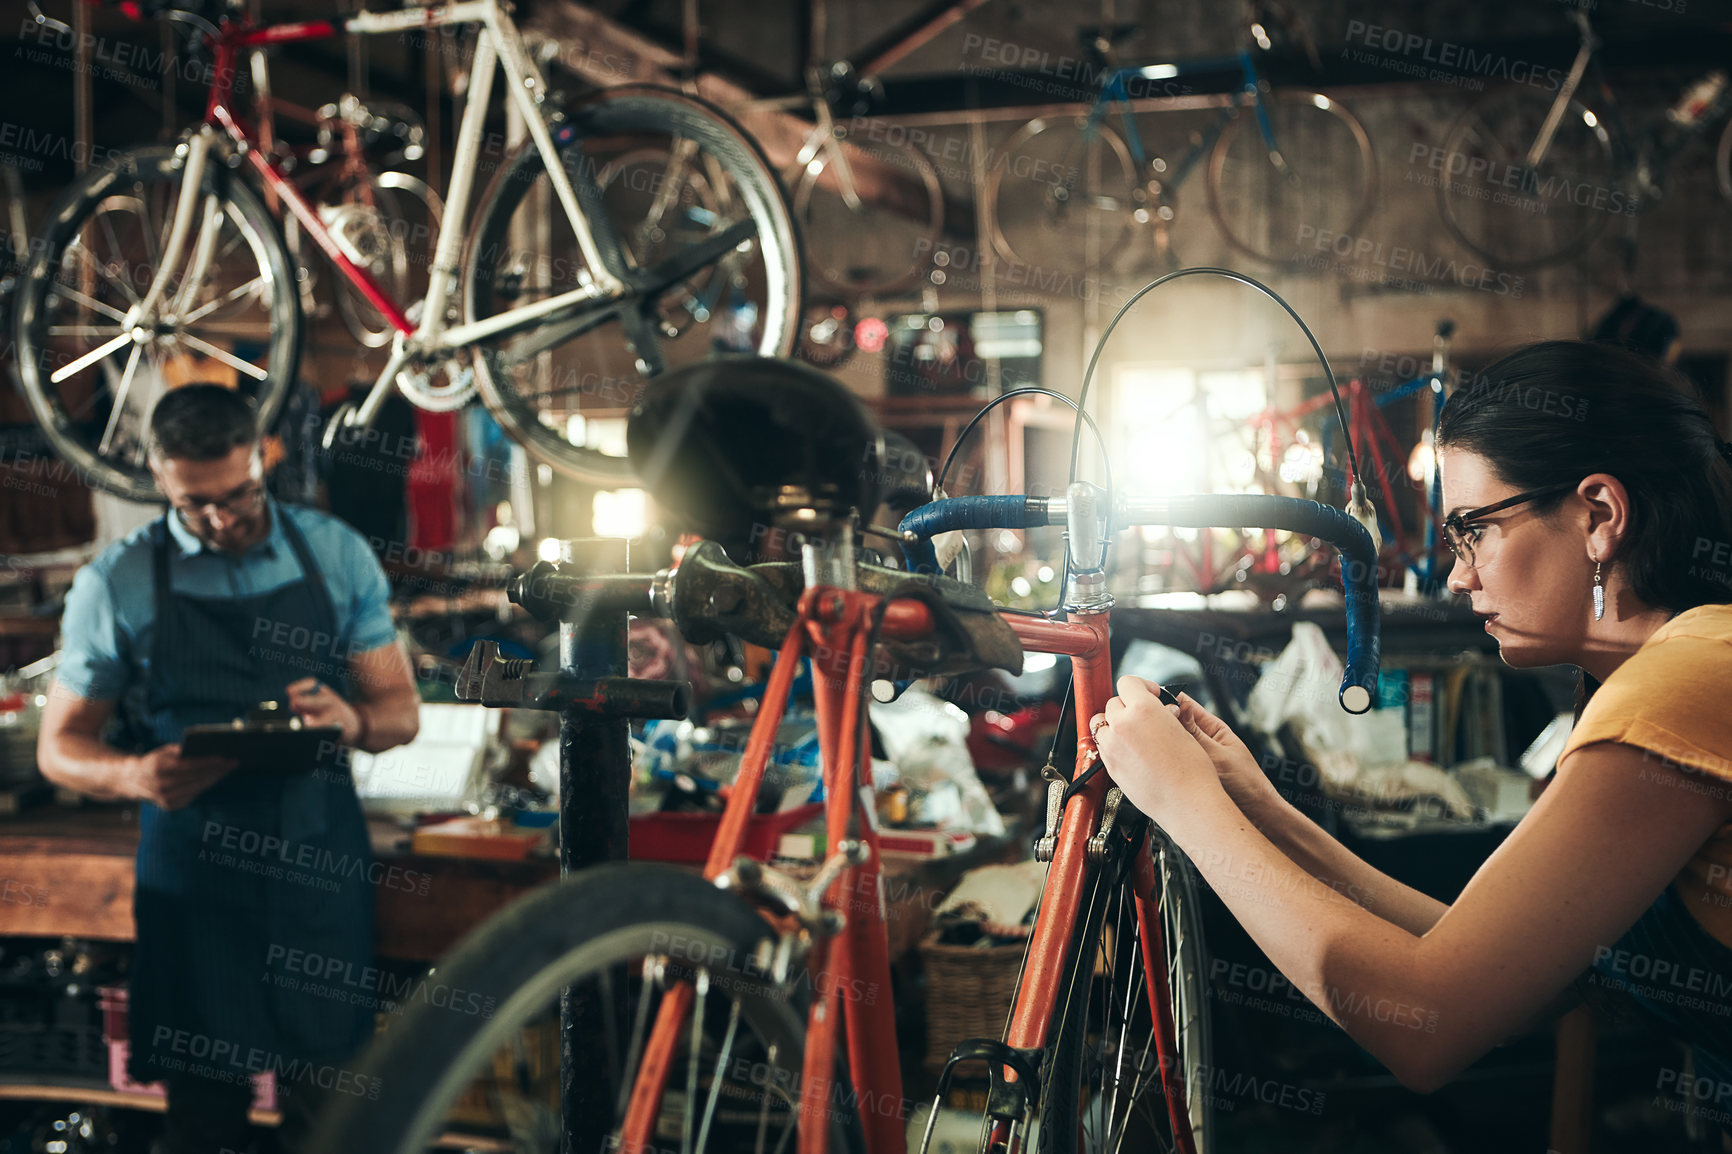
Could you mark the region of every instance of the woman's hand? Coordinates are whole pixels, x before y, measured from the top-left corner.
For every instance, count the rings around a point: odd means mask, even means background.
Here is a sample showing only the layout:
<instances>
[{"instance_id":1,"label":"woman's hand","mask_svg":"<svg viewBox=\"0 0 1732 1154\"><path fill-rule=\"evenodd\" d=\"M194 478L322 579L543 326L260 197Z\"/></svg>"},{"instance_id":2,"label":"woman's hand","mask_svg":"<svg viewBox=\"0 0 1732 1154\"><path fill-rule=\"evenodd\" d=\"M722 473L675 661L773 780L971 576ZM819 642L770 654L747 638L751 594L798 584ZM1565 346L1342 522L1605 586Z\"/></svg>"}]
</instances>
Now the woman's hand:
<instances>
[{"instance_id":1,"label":"woman's hand","mask_svg":"<svg viewBox=\"0 0 1732 1154\"><path fill-rule=\"evenodd\" d=\"M1208 755L1226 792L1236 805L1261 828L1262 820L1279 809L1285 802L1256 759L1231 727L1185 694L1180 692L1178 717L1181 723Z\"/></svg>"},{"instance_id":2,"label":"woman's hand","mask_svg":"<svg viewBox=\"0 0 1732 1154\"><path fill-rule=\"evenodd\" d=\"M1208 749L1181 720L1181 707L1162 704L1154 687L1142 679L1125 675L1117 681L1118 694L1088 723L1099 751L1115 783L1141 812L1161 822L1164 815L1188 808L1223 786Z\"/></svg>"}]
</instances>

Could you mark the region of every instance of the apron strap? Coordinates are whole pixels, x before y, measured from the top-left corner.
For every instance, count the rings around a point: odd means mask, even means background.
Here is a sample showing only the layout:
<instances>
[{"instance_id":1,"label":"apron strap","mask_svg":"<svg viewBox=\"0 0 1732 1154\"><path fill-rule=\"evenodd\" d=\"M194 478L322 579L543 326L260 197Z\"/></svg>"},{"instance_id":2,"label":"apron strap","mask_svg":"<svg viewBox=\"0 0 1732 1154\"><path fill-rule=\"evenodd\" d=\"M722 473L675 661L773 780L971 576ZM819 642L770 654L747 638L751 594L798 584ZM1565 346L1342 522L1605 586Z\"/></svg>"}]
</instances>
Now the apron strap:
<instances>
[{"instance_id":1,"label":"apron strap","mask_svg":"<svg viewBox=\"0 0 1732 1154\"><path fill-rule=\"evenodd\" d=\"M171 538L167 520L171 513L166 512L152 527L153 554L152 558L154 614L150 658L152 671L159 669L164 637L171 612L170 542ZM152 712L161 707L157 692L158 677L146 677L146 705Z\"/></svg>"},{"instance_id":2,"label":"apron strap","mask_svg":"<svg viewBox=\"0 0 1732 1154\"><path fill-rule=\"evenodd\" d=\"M340 630L340 624L328 586L315 562L309 545L303 532L294 520L287 506L279 503L274 511L281 519L284 534L303 572L308 589L320 611L329 623L331 635L336 639ZM345 661L340 667L343 684L335 687L347 696L351 673Z\"/></svg>"}]
</instances>

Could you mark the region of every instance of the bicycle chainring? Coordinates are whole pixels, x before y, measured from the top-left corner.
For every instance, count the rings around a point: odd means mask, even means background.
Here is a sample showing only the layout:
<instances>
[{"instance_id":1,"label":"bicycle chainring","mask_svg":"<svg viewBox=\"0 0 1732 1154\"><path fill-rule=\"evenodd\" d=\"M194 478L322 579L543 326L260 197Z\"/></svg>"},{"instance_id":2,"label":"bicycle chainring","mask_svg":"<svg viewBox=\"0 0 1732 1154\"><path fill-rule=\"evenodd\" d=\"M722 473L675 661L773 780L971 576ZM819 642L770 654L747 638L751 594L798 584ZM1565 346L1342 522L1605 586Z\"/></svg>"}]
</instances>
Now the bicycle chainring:
<instances>
[{"instance_id":1,"label":"bicycle chainring","mask_svg":"<svg viewBox=\"0 0 1732 1154\"><path fill-rule=\"evenodd\" d=\"M433 412L453 411L468 403L478 389L478 381L472 361L473 352L465 348L440 361L406 367L397 374L396 383L406 398L418 407Z\"/></svg>"}]
</instances>

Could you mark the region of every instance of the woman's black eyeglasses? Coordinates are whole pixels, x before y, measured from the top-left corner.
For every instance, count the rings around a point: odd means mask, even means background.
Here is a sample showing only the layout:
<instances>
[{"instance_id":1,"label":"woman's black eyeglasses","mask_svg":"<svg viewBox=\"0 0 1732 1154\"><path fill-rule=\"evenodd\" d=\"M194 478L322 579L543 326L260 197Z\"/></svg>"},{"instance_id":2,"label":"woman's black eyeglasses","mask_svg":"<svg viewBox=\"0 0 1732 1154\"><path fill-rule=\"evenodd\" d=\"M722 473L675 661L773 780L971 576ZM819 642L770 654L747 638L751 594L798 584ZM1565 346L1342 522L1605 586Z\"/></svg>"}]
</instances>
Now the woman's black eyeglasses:
<instances>
[{"instance_id":1,"label":"woman's black eyeglasses","mask_svg":"<svg viewBox=\"0 0 1732 1154\"><path fill-rule=\"evenodd\" d=\"M1518 494L1487 506L1451 514L1443 521L1443 536L1452 553L1470 569L1476 566L1474 546L1483 528L1473 523L1481 518L1528 502L1576 488L1579 482L1568 482L1546 486Z\"/></svg>"}]
</instances>

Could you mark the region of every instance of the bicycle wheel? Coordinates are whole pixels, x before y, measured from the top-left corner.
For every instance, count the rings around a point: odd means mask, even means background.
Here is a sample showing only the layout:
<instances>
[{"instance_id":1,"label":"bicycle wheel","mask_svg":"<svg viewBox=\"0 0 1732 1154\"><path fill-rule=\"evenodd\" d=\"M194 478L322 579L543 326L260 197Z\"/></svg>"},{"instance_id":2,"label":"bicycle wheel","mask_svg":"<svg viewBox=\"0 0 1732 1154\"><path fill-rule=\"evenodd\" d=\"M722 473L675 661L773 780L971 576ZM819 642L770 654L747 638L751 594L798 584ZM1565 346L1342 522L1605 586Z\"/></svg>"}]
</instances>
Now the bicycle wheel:
<instances>
[{"instance_id":1,"label":"bicycle wheel","mask_svg":"<svg viewBox=\"0 0 1732 1154\"><path fill-rule=\"evenodd\" d=\"M1123 139L1104 122L1088 127L1086 118L1079 116L1068 120L1037 118L1022 126L991 159L985 201L987 230L996 254L1005 261L1067 272L1096 265L1109 256L1124 253L1126 237L1139 212L1146 212L1147 194L1140 185L1138 170Z\"/></svg>"},{"instance_id":2,"label":"bicycle wheel","mask_svg":"<svg viewBox=\"0 0 1732 1154\"><path fill-rule=\"evenodd\" d=\"M1255 102L1246 101L1224 127L1213 148L1205 182L1210 212L1223 235L1238 251L1274 265L1291 264L1317 252L1315 241L1323 235L1356 237L1373 208L1377 184L1375 156L1367 132L1357 118L1339 102L1317 93L1283 90L1263 99L1262 106L1276 150L1274 156L1262 131Z\"/></svg>"},{"instance_id":3,"label":"bicycle wheel","mask_svg":"<svg viewBox=\"0 0 1732 1154\"><path fill-rule=\"evenodd\" d=\"M908 286L918 278L944 228L944 199L936 168L920 150L883 141L859 140L844 145L854 154L848 165L859 204L851 209L843 197L839 174L828 162L830 154L821 150L804 168L793 195L794 210L803 233L808 270L826 286L848 297L888 293Z\"/></svg>"},{"instance_id":4,"label":"bicycle wheel","mask_svg":"<svg viewBox=\"0 0 1732 1154\"><path fill-rule=\"evenodd\" d=\"M56 450L92 483L131 500L161 500L145 464L147 414L162 391L190 380L231 378L257 405L261 430L271 427L295 378L301 333L294 268L279 233L258 195L214 156L206 166L204 195L185 248L186 267L171 277L153 323L129 315L146 295L165 248L181 191L182 162L172 148L146 148L127 153L112 169L93 170L70 186L53 211L15 300L18 369L32 411Z\"/></svg>"},{"instance_id":5,"label":"bicycle wheel","mask_svg":"<svg viewBox=\"0 0 1732 1154\"><path fill-rule=\"evenodd\" d=\"M795 231L779 186L754 142L720 112L691 98L658 90L621 88L575 110L554 132L564 168L583 207L603 259L629 289L622 300L571 306L533 327L483 346L475 364L483 400L503 426L538 459L579 480L602 485L633 483L619 428L643 381L671 367L707 357L716 349L787 356L797 336L800 301L800 263ZM506 162L483 196L466 265L465 316L476 321L578 289L592 279L538 152L530 146Z\"/></svg>"},{"instance_id":6,"label":"bicycle wheel","mask_svg":"<svg viewBox=\"0 0 1732 1154\"><path fill-rule=\"evenodd\" d=\"M1435 184L1438 207L1447 230L1466 247L1495 267L1520 271L1566 261L1579 254L1597 238L1613 216L1635 212L1639 205L1633 193L1622 186L1620 153L1604 122L1579 102L1573 100L1559 124L1548 152L1536 167L1526 161L1552 106L1552 99L1541 91L1520 89L1488 95L1461 113L1446 136L1441 167L1419 174Z\"/></svg>"},{"instance_id":7,"label":"bicycle wheel","mask_svg":"<svg viewBox=\"0 0 1732 1154\"><path fill-rule=\"evenodd\" d=\"M368 173L366 180L345 190L340 203L318 207L324 223L350 260L369 271L389 296L406 309L425 299L442 208L440 199L425 182L405 172ZM379 348L390 343L396 330L345 276L336 275L336 307L346 327L364 347Z\"/></svg>"},{"instance_id":8,"label":"bicycle wheel","mask_svg":"<svg viewBox=\"0 0 1732 1154\"><path fill-rule=\"evenodd\" d=\"M803 1056L804 1022L791 989L766 979L780 936L747 904L693 875L671 867L622 864L594 867L525 896L474 930L434 972L447 997L420 997L388 1025L356 1065L354 1083L366 1091L334 1100L308 1148L330 1154L422 1154L447 1127L497 1139L502 1130L515 1154L558 1154L562 1127L558 1095L558 1028L563 990L583 1026L573 1046L581 1150L618 1149L621 1119L657 1008L677 979L696 983L700 991L685 1025L656 1118L655 1147L704 1153L791 1151ZM832 1099L830 1149L843 1154L859 1150L859 1132L845 1103ZM500 1117L491 1123L452 1124L487 1107ZM544 1054L551 1034L553 1059L538 1069L525 1055Z\"/></svg>"},{"instance_id":9,"label":"bicycle wheel","mask_svg":"<svg viewBox=\"0 0 1732 1154\"><path fill-rule=\"evenodd\" d=\"M1174 1150L1175 1142L1149 1004L1128 855L1099 870L1086 890L1065 990L1043 1064L1037 1150L1042 1154L1091 1154L1122 1149ZM1198 894L1191 864L1152 829L1160 915L1174 1035L1169 1041L1187 1096L1176 1113L1188 1120L1196 1154L1213 1154L1213 1114L1207 1089L1213 1063L1207 1004L1207 957L1201 927Z\"/></svg>"}]
</instances>

